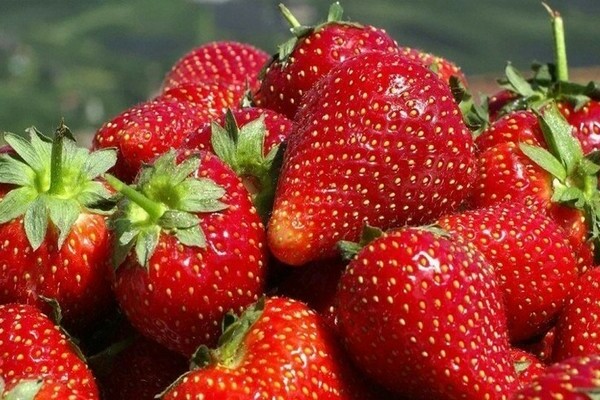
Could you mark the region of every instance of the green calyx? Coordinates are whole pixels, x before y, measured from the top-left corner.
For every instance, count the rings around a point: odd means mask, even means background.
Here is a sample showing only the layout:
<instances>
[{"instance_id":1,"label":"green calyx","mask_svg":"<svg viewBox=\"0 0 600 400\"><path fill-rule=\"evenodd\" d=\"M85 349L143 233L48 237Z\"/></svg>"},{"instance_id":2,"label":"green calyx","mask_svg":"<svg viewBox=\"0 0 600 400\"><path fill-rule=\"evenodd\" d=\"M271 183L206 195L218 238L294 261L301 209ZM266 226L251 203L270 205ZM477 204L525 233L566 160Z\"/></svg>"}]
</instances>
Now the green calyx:
<instances>
[{"instance_id":1,"label":"green calyx","mask_svg":"<svg viewBox=\"0 0 600 400\"><path fill-rule=\"evenodd\" d=\"M112 217L110 222L116 234L117 243L113 258L115 268L119 266L133 248L139 264L147 268L149 261L157 247L161 233L173 234L182 245L206 248L206 239L199 223L198 213L208 213L220 211L228 207L220 201L226 191L208 178L199 178L194 175L200 167L200 160L197 155L193 155L178 164L176 151L171 150L158 158L152 165L144 166L135 187L129 186L109 174L104 175L108 183L123 195L118 204L118 210Z\"/></svg>"},{"instance_id":2,"label":"green calyx","mask_svg":"<svg viewBox=\"0 0 600 400\"><path fill-rule=\"evenodd\" d=\"M488 128L490 124L487 102L483 101L481 105L475 102L472 95L464 86L458 77L454 76L450 76L449 85L453 96L461 111L464 123L471 131L474 138L478 136Z\"/></svg>"},{"instance_id":3,"label":"green calyx","mask_svg":"<svg viewBox=\"0 0 600 400\"><path fill-rule=\"evenodd\" d=\"M5 391L5 385L4 380L0 379L0 398L4 400L33 400L41 389L43 385L43 380L39 379L34 379L22 380L9 391Z\"/></svg>"},{"instance_id":4,"label":"green calyx","mask_svg":"<svg viewBox=\"0 0 600 400\"><path fill-rule=\"evenodd\" d=\"M379 228L368 225L364 225L359 242L345 241L339 241L337 245L343 259L346 260L351 260L366 246L371 242L376 239L384 235L384 231Z\"/></svg>"},{"instance_id":5,"label":"green calyx","mask_svg":"<svg viewBox=\"0 0 600 400\"><path fill-rule=\"evenodd\" d=\"M229 109L226 114L225 125L221 126L214 121L211 126L212 130L211 142L214 150L218 157L231 167L237 175L241 177L252 195L254 204L265 222L271 210L278 177L282 162L284 148L281 144L273 147L267 155L263 154L264 143L267 130L264 121L264 115L240 128L232 113Z\"/></svg>"},{"instance_id":6,"label":"green calyx","mask_svg":"<svg viewBox=\"0 0 600 400\"><path fill-rule=\"evenodd\" d=\"M597 189L598 185L598 179L597 175L600 170L600 166L592 158L584 156L583 151L580 144L572 134L572 128L564 118L555 104L551 103L541 112L537 112L540 126L549 150L524 143L519 145L522 152L535 163L550 174L553 178L553 192L552 201L570 205L585 212L587 220L594 238L600 237L600 193Z\"/></svg>"},{"instance_id":7,"label":"green calyx","mask_svg":"<svg viewBox=\"0 0 600 400\"><path fill-rule=\"evenodd\" d=\"M58 248L61 248L73 225L83 211L106 215L112 207L110 193L98 178L116 163L116 152L110 148L93 152L77 146L68 127L62 121L53 140L43 135L33 127L27 130L29 137L24 137L10 133L5 133L4 138L14 153L5 153L0 156L0 182L13 186L0 202L0 223L6 223L22 216L26 235L33 250L38 249L46 237L49 224L53 225L58 231Z\"/></svg>"},{"instance_id":8,"label":"green calyx","mask_svg":"<svg viewBox=\"0 0 600 400\"><path fill-rule=\"evenodd\" d=\"M219 340L217 348L212 350L205 346L200 346L194 354L191 361L191 369L205 368L205 367L217 364L227 368L236 368L242 360L244 355L243 341L253 325L263 314L265 303L265 298L261 297L257 302L247 308L239 318L230 312L224 318L222 325L223 332Z\"/></svg>"}]
</instances>

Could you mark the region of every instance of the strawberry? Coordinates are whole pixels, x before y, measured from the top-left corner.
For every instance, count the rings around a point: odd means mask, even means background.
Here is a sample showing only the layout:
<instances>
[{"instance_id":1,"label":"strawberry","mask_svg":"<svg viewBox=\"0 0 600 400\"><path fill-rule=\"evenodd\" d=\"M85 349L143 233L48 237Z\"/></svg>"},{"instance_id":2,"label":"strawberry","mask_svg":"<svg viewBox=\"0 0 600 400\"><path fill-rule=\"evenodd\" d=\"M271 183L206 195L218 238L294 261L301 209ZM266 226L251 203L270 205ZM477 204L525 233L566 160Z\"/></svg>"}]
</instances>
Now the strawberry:
<instances>
[{"instance_id":1,"label":"strawberry","mask_svg":"<svg viewBox=\"0 0 600 400\"><path fill-rule=\"evenodd\" d=\"M464 87L468 86L466 77L458 66L451 61L442 57L426 52L422 50L408 47L399 47L399 53L412 60L422 63L436 73L443 81L448 83L453 75L461 82Z\"/></svg>"},{"instance_id":2,"label":"strawberry","mask_svg":"<svg viewBox=\"0 0 600 400\"><path fill-rule=\"evenodd\" d=\"M286 139L292 129L292 122L284 116L271 110L252 107L229 110L220 119L204 126L187 137L184 147L197 150L205 150L216 154L236 172L242 179L246 187L253 195L253 199L258 211L266 221L271 210L274 193L281 163L281 145Z\"/></svg>"},{"instance_id":3,"label":"strawberry","mask_svg":"<svg viewBox=\"0 0 600 400\"><path fill-rule=\"evenodd\" d=\"M580 277L578 281L558 319L555 335L556 337L552 354L552 360L561 361L572 357L593 354L600 354L600 301L600 268L593 268Z\"/></svg>"},{"instance_id":4,"label":"strawberry","mask_svg":"<svg viewBox=\"0 0 600 400\"><path fill-rule=\"evenodd\" d=\"M476 150L480 153L501 143L513 143L517 144L522 143L546 148L545 140L537 117L533 112L526 110L520 110L504 115L494 122L475 139Z\"/></svg>"},{"instance_id":5,"label":"strawberry","mask_svg":"<svg viewBox=\"0 0 600 400\"><path fill-rule=\"evenodd\" d=\"M16 304L2 304L0 308L0 395L1 399L33 399L37 400L54 399L85 399L92 400L99 399L98 389L93 376L73 345L53 322L33 306Z\"/></svg>"},{"instance_id":6,"label":"strawberry","mask_svg":"<svg viewBox=\"0 0 600 400\"><path fill-rule=\"evenodd\" d=\"M544 334L550 327L565 303L568 294L576 282L578 271L574 255L565 232L549 217L541 213L532 212L518 203L507 203L443 217L437 222L442 228L475 245L493 267L504 296L510 337L513 342L523 341Z\"/></svg>"},{"instance_id":7,"label":"strawberry","mask_svg":"<svg viewBox=\"0 0 600 400\"><path fill-rule=\"evenodd\" d=\"M532 354L538 359L545 364L550 364L552 357L552 350L554 346L555 340L555 327L554 327L541 337L536 338L530 341L525 342L517 344L521 350L522 349L530 354Z\"/></svg>"},{"instance_id":8,"label":"strawberry","mask_svg":"<svg viewBox=\"0 0 600 400\"><path fill-rule=\"evenodd\" d=\"M305 96L305 103L295 121L295 129L289 137L268 231L269 246L274 255L286 264L300 265L316 259L331 258L337 254L336 243L341 240L356 241L364 224L375 225L383 229L408 224L426 223L458 207L469 194L474 162L472 137L463 122L448 86L427 68L396 54L369 53L354 57L331 71Z\"/></svg>"},{"instance_id":9,"label":"strawberry","mask_svg":"<svg viewBox=\"0 0 600 400\"><path fill-rule=\"evenodd\" d=\"M107 174L107 181L125 196L112 220L117 240L115 255L116 271L114 289L121 308L133 325L143 334L170 349L189 357L199 344L215 344L219 334L218 326L224 314L230 310L240 310L262 294L266 264L266 252L264 228L252 204L248 193L235 173L212 154L199 153L179 162L175 151L169 151L155 161L153 165L145 167L136 181L137 191Z\"/></svg>"},{"instance_id":10,"label":"strawberry","mask_svg":"<svg viewBox=\"0 0 600 400\"><path fill-rule=\"evenodd\" d=\"M222 85L209 83L192 86L182 86L170 90L155 99L132 107L104 124L95 134L92 145L94 149L107 148L116 148L118 152L118 157L116 165L112 172L121 179L127 182L132 182L143 164L151 162L158 156L164 153L171 148L177 148L182 145L186 137L199 127L217 117L239 100L240 96L226 89Z\"/></svg>"},{"instance_id":11,"label":"strawberry","mask_svg":"<svg viewBox=\"0 0 600 400\"><path fill-rule=\"evenodd\" d=\"M357 253L342 277L337 295L338 325L349 352L358 366L369 376L387 388L412 399L507 399L516 386L516 373L511 362L502 295L492 268L481 254L471 244L437 229L409 227L390 231L373 240Z\"/></svg>"},{"instance_id":12,"label":"strawberry","mask_svg":"<svg viewBox=\"0 0 600 400\"><path fill-rule=\"evenodd\" d=\"M261 69L270 57L267 53L249 44L230 41L218 41L205 44L191 50L175 63L164 79L163 92L184 85L199 85L207 83L219 83L226 86L238 95L242 95L248 86L253 91L258 88L258 76Z\"/></svg>"},{"instance_id":13,"label":"strawberry","mask_svg":"<svg viewBox=\"0 0 600 400\"><path fill-rule=\"evenodd\" d=\"M512 400L541 400L550 399L573 400L588 400L596 398L600 388L600 384L598 374L600 370L600 355L590 355L570 358L547 368L544 373L535 378L531 383L517 392Z\"/></svg>"},{"instance_id":14,"label":"strawberry","mask_svg":"<svg viewBox=\"0 0 600 400\"><path fill-rule=\"evenodd\" d=\"M256 398L273 399L366 399L373 398L352 369L336 338L319 316L301 302L279 297L274 297L261 300L250 307L239 318L228 321L218 347L213 350L201 346L193 357L195 368L174 383L163 396L163 400L188 399L252 399Z\"/></svg>"},{"instance_id":15,"label":"strawberry","mask_svg":"<svg viewBox=\"0 0 600 400\"><path fill-rule=\"evenodd\" d=\"M7 133L4 138L12 150L0 155L0 243L0 264L2 271L0 275L0 304L15 302L35 305L48 314L52 311L52 304L60 306L64 324L71 330L82 331L108 311L113 302L108 277L109 264L105 258L110 249L110 234L105 221L111 195L99 176L115 163L116 156L114 150L104 150L91 153L86 149L77 147L68 127L61 122L53 141L33 128L28 130L28 138Z\"/></svg>"},{"instance_id":16,"label":"strawberry","mask_svg":"<svg viewBox=\"0 0 600 400\"><path fill-rule=\"evenodd\" d=\"M512 348L510 351L513 364L517 373L518 380L521 387L528 384L544 372L545 367L539 359L532 354L520 349Z\"/></svg>"},{"instance_id":17,"label":"strawberry","mask_svg":"<svg viewBox=\"0 0 600 400\"><path fill-rule=\"evenodd\" d=\"M397 44L385 31L371 26L341 21L343 10L337 1L331 5L326 23L315 26L302 26L288 9L280 5L282 13L290 25L294 37L280 46L278 52L267 66L261 78L261 86L255 97L259 106L271 109L293 119L305 93L311 89L321 77L326 75L332 68L357 55L371 52L394 53L398 52Z\"/></svg>"}]
</instances>

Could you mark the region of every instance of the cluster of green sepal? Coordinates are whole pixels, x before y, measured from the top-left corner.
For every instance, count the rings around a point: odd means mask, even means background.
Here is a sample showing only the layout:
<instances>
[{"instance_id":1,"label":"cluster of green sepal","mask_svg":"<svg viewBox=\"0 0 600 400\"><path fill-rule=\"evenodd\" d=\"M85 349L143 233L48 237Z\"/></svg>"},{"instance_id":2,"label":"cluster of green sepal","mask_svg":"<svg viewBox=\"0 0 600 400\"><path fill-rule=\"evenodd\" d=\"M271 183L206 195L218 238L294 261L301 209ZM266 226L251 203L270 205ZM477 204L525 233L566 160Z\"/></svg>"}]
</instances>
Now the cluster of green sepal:
<instances>
[{"instance_id":1,"label":"cluster of green sepal","mask_svg":"<svg viewBox=\"0 0 600 400\"><path fill-rule=\"evenodd\" d=\"M249 188L259 215L266 221L272 208L278 176L283 161L284 145L280 144L274 147L265 155L263 151L267 130L263 116L246 124L240 128L231 110L227 110L224 126L220 126L217 122L212 121L211 130L211 144L216 155L233 169L235 173L243 179L249 177L255 187Z\"/></svg>"},{"instance_id":2,"label":"cluster of green sepal","mask_svg":"<svg viewBox=\"0 0 600 400\"><path fill-rule=\"evenodd\" d=\"M22 216L26 235L33 250L38 249L45 239L50 222L59 231L57 247L61 248L73 225L82 213L107 214L112 208L111 193L98 178L116 163L116 153L112 148L91 152L87 149L78 147L68 127L62 122L56 131L54 140L44 135L32 127L27 130L28 137L5 132L4 138L12 150L0 155L0 182L13 186L0 203L0 223L6 223Z\"/></svg>"},{"instance_id":3,"label":"cluster of green sepal","mask_svg":"<svg viewBox=\"0 0 600 400\"><path fill-rule=\"evenodd\" d=\"M199 155L193 154L181 162L177 162L177 154L173 149L158 158L152 165L143 166L135 186L129 186L109 174L105 175L107 182L123 195L117 206L118 210L111 218L110 223L115 233L116 239L113 261L115 267L120 266L129 253L134 250L139 264L147 268L149 260L155 252L162 233L174 235L180 243L186 246L206 248L206 238L200 226L200 218L195 214L221 211L229 207L219 200L225 195L225 190L210 179L195 176L201 162Z\"/></svg>"},{"instance_id":4,"label":"cluster of green sepal","mask_svg":"<svg viewBox=\"0 0 600 400\"><path fill-rule=\"evenodd\" d=\"M598 172L600 172L600 165L590 158L585 156L580 143L572 134L572 128L561 114L555 103L550 103L541 112L536 111L541 129L548 149L524 143L519 144L521 151L529 158L552 176L553 194L551 200L558 203L567 204L584 211L593 238L600 238L600 193L598 189Z\"/></svg>"}]
</instances>

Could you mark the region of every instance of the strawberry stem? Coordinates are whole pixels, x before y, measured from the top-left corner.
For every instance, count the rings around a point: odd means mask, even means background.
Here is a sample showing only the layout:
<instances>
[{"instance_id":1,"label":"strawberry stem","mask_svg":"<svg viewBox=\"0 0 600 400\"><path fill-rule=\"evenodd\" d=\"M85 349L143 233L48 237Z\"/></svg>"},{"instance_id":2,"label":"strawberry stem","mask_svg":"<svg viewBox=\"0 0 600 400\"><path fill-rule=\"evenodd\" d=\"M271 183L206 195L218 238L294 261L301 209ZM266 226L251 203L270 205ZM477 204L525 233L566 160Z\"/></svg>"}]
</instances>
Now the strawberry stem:
<instances>
[{"instance_id":1,"label":"strawberry stem","mask_svg":"<svg viewBox=\"0 0 600 400\"><path fill-rule=\"evenodd\" d=\"M301 26L301 24L286 6L282 4L279 4L279 7L280 11L288 23L291 27L292 28L296 28Z\"/></svg>"},{"instance_id":2,"label":"strawberry stem","mask_svg":"<svg viewBox=\"0 0 600 400\"><path fill-rule=\"evenodd\" d=\"M59 126L56 130L51 150L50 181L50 186L47 193L51 194L60 195L64 191L63 172L63 148L64 138L67 134L68 129L62 119Z\"/></svg>"},{"instance_id":3,"label":"strawberry stem","mask_svg":"<svg viewBox=\"0 0 600 400\"><path fill-rule=\"evenodd\" d=\"M557 77L558 81L562 81L564 82L568 81L568 68L563 20L560 14L549 7L546 3L542 3L550 15L552 24L554 43L555 60Z\"/></svg>"},{"instance_id":4,"label":"strawberry stem","mask_svg":"<svg viewBox=\"0 0 600 400\"><path fill-rule=\"evenodd\" d=\"M134 189L110 174L104 174L105 180L116 190L143 209L150 217L153 222L158 221L163 215L167 209L164 205L151 200L143 194Z\"/></svg>"}]
</instances>

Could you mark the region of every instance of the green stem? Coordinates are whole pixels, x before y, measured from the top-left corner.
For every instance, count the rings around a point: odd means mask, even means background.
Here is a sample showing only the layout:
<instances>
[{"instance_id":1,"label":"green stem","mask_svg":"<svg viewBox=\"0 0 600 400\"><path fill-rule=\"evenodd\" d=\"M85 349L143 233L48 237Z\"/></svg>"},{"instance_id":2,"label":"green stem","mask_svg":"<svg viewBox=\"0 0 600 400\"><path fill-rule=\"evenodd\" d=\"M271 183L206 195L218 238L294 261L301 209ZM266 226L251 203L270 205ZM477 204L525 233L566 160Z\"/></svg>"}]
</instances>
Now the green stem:
<instances>
[{"instance_id":1,"label":"green stem","mask_svg":"<svg viewBox=\"0 0 600 400\"><path fill-rule=\"evenodd\" d=\"M566 46L563 20L560 13L551 9L546 3L542 3L549 13L551 17L554 41L554 46L556 70L558 82L559 81L565 82L569 80Z\"/></svg>"},{"instance_id":2,"label":"green stem","mask_svg":"<svg viewBox=\"0 0 600 400\"><path fill-rule=\"evenodd\" d=\"M49 194L60 194L64 191L63 172L63 155L64 139L67 134L68 129L62 120L59 126L56 130L51 150L51 164L50 168L51 174L50 183L50 187L48 191Z\"/></svg>"},{"instance_id":3,"label":"green stem","mask_svg":"<svg viewBox=\"0 0 600 400\"><path fill-rule=\"evenodd\" d=\"M151 200L143 194L134 189L110 174L104 174L104 179L116 190L143 209L150 217L152 221L158 221L166 211L166 206Z\"/></svg>"},{"instance_id":4,"label":"green stem","mask_svg":"<svg viewBox=\"0 0 600 400\"><path fill-rule=\"evenodd\" d=\"M301 25L300 23L286 6L282 4L279 4L279 7L280 11L288 23L291 27L292 28L300 27Z\"/></svg>"}]
</instances>

